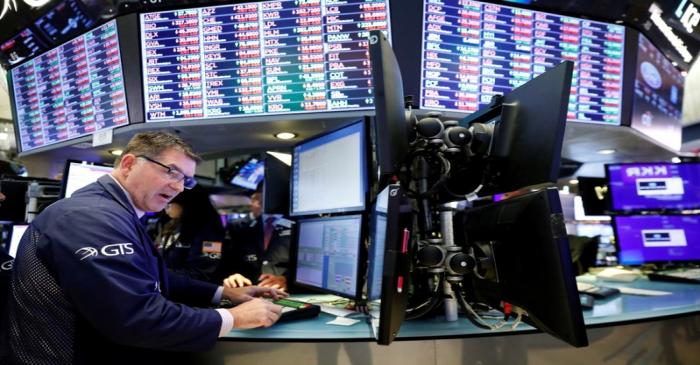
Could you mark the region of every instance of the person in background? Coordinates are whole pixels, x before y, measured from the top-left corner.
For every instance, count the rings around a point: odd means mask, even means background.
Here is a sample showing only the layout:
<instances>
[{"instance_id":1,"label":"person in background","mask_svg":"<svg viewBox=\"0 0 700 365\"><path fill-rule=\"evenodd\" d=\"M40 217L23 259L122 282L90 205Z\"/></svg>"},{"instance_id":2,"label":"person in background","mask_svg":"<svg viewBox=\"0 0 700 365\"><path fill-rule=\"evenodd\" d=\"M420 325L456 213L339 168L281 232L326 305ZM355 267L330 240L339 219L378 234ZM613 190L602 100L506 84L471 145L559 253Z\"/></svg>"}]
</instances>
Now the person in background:
<instances>
[{"instance_id":1,"label":"person in background","mask_svg":"<svg viewBox=\"0 0 700 365\"><path fill-rule=\"evenodd\" d=\"M165 212L171 218L163 227L155 241L158 248L165 260L166 266L172 270L189 276L196 279L213 282L213 275L217 268L220 259L225 232L220 217L203 190L196 188L184 191L173 199L166 207Z\"/></svg>"},{"instance_id":2,"label":"person in background","mask_svg":"<svg viewBox=\"0 0 700 365\"><path fill-rule=\"evenodd\" d=\"M257 286L270 287L284 290L288 290L289 258L291 230L280 223L285 220L279 217L270 215L264 215L262 211L262 197L260 192L255 192L250 198L250 213L247 219L232 224L228 229L229 240L227 241L219 270L227 275L223 281L225 287L234 288L252 284L251 278L257 278Z\"/></svg>"},{"instance_id":3,"label":"person in background","mask_svg":"<svg viewBox=\"0 0 700 365\"><path fill-rule=\"evenodd\" d=\"M14 263L6 311L9 322L2 334L6 336L10 345L0 351L0 364L171 364L180 362L180 355L172 351L199 351L208 349L233 328L267 327L276 322L281 312L281 306L254 297L264 296L279 298L287 295L272 288L252 287L230 288L199 281L169 272L139 219L147 212L160 211L185 188L192 188L196 183L193 177L199 157L193 153L190 146L177 136L162 131L135 134L116 163L114 171L48 207L31 224L22 238ZM218 303L222 297L238 305L229 309L208 309Z\"/></svg>"}]
</instances>

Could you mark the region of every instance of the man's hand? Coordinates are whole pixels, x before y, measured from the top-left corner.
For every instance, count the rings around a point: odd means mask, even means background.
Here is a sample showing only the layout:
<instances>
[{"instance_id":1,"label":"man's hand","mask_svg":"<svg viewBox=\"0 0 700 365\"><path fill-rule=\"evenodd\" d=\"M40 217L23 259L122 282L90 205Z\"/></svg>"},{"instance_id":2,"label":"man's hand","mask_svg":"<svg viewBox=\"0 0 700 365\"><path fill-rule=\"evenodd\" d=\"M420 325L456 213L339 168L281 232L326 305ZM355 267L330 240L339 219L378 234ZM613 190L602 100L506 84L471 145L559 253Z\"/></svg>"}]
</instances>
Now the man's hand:
<instances>
[{"instance_id":1,"label":"man's hand","mask_svg":"<svg viewBox=\"0 0 700 365\"><path fill-rule=\"evenodd\" d=\"M275 323L278 320L282 310L282 306L277 305L265 300L259 299L252 299L229 310L234 319L234 328L244 329L260 327L268 327Z\"/></svg>"},{"instance_id":2,"label":"man's hand","mask_svg":"<svg viewBox=\"0 0 700 365\"><path fill-rule=\"evenodd\" d=\"M226 287L233 288L247 286L252 285L252 283L249 279L244 276L240 274L236 273L236 274L231 275L223 281L223 286Z\"/></svg>"},{"instance_id":3,"label":"man's hand","mask_svg":"<svg viewBox=\"0 0 700 365\"><path fill-rule=\"evenodd\" d=\"M256 297L265 297L274 299L274 300L286 297L289 295L283 291L273 288L265 288L258 286L246 286L248 287L231 288L225 286L221 297L228 299L234 304L242 303L253 300Z\"/></svg>"},{"instance_id":4,"label":"man's hand","mask_svg":"<svg viewBox=\"0 0 700 365\"><path fill-rule=\"evenodd\" d=\"M278 276L270 274L262 274L258 280L258 286L273 288L287 291L287 284L285 276Z\"/></svg>"}]
</instances>

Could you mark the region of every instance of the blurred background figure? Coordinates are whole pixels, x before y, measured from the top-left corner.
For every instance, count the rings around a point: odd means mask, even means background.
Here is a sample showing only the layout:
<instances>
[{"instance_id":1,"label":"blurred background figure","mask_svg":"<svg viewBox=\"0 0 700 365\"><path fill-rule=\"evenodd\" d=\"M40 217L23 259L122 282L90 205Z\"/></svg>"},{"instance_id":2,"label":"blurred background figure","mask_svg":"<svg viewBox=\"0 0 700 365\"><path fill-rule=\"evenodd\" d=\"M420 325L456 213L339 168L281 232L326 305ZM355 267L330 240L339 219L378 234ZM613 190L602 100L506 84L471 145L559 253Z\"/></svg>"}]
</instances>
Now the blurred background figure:
<instances>
[{"instance_id":1,"label":"blurred background figure","mask_svg":"<svg viewBox=\"0 0 700 365\"><path fill-rule=\"evenodd\" d=\"M289 256L291 233L290 222L278 215L264 215L262 207L262 196L261 192L255 192L250 198L250 213L245 219L231 224L227 229L227 239L225 243L224 252L219 269L225 286L234 287L254 284L281 289L288 290Z\"/></svg>"},{"instance_id":2,"label":"blurred background figure","mask_svg":"<svg viewBox=\"0 0 700 365\"><path fill-rule=\"evenodd\" d=\"M222 256L222 243L226 234L219 215L209 200L208 196L199 186L193 189L184 191L177 196L166 206L165 211L170 220L162 226L155 240L156 247L161 253L168 268L196 279L219 283L218 277L214 276Z\"/></svg>"}]
</instances>

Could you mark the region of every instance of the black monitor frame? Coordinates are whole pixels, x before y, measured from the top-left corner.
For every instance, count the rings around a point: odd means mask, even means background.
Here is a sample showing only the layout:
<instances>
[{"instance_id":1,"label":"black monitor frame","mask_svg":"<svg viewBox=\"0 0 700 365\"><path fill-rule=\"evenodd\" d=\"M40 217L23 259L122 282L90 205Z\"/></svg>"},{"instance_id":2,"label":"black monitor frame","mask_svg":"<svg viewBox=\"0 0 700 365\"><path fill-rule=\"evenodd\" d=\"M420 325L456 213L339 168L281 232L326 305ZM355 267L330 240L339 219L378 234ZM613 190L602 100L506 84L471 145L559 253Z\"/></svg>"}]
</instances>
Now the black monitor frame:
<instances>
[{"instance_id":1,"label":"black monitor frame","mask_svg":"<svg viewBox=\"0 0 700 365\"><path fill-rule=\"evenodd\" d=\"M387 212L383 214L386 219L386 230L382 266L380 296L379 323L377 328L372 328L375 332L377 343L381 345L389 345L396 337L405 317L408 301L410 282L410 255L409 248L411 244L410 239L411 215L402 214L402 207L406 204L400 184L391 184L386 187L387 193ZM376 273L372 273L375 264L370 260L375 256L368 253L368 270L367 280L368 300L375 300L370 295L370 283ZM375 204L370 231L374 233L376 221L377 210ZM375 237L371 236L369 250L374 250L372 240ZM407 209L410 213L410 205Z\"/></svg>"},{"instance_id":2,"label":"black monitor frame","mask_svg":"<svg viewBox=\"0 0 700 365\"><path fill-rule=\"evenodd\" d=\"M283 162L273 155L266 153L264 160L265 171L264 175L262 196L263 212L267 214L279 214L286 215L289 213L290 191L290 181L291 167Z\"/></svg>"},{"instance_id":3,"label":"black monitor frame","mask_svg":"<svg viewBox=\"0 0 700 365\"><path fill-rule=\"evenodd\" d=\"M371 31L369 51L372 64L372 72L374 91L375 117L374 122L376 146L376 157L379 173L380 189L392 176L396 176L399 172L408 152L409 142L409 131L410 125L407 120L404 104L403 82L400 67L386 36L380 31Z\"/></svg>"},{"instance_id":4,"label":"black monitor frame","mask_svg":"<svg viewBox=\"0 0 700 365\"><path fill-rule=\"evenodd\" d=\"M328 217L318 218L311 218L307 217L298 219L293 227L293 238L290 250L290 255L291 267L295 268L292 272L292 281L296 287L304 288L323 293L331 294L358 301L362 299L362 291L364 284L365 273L367 272L367 251L364 239L367 235L367 215L363 213L353 213L355 214L336 215ZM319 221L331 219L337 219L351 217L360 216L360 224L358 255L358 262L356 275L357 279L354 296L344 293L314 286L304 283L297 282L297 274L299 247L299 239L301 227L305 221Z\"/></svg>"},{"instance_id":5,"label":"black monitor frame","mask_svg":"<svg viewBox=\"0 0 700 365\"><path fill-rule=\"evenodd\" d=\"M550 187L468 210L464 216L463 226L468 246L493 258L494 264L483 273L481 278L475 275L471 276L472 291L477 301L483 301L495 308L501 308L504 301L525 309L529 315L522 318L525 322L576 347L582 347L588 344L562 210L557 189Z\"/></svg>"},{"instance_id":6,"label":"black monitor frame","mask_svg":"<svg viewBox=\"0 0 700 365\"><path fill-rule=\"evenodd\" d=\"M70 169L71 164L75 163L78 164L85 164L94 166L109 167L114 168L114 164L109 164L96 162L92 162L80 160L68 159L65 163L63 172L63 176L61 180L59 199L65 198L68 180Z\"/></svg>"},{"instance_id":7,"label":"black monitor frame","mask_svg":"<svg viewBox=\"0 0 700 365\"><path fill-rule=\"evenodd\" d=\"M513 191L530 186L557 182L559 172L573 68L573 61L564 61L559 65L513 90L503 98L499 118L498 107L481 110L462 120L461 124L469 124L480 123L494 126L493 134L487 154L486 174L480 195L488 195Z\"/></svg>"},{"instance_id":8,"label":"black monitor frame","mask_svg":"<svg viewBox=\"0 0 700 365\"><path fill-rule=\"evenodd\" d=\"M607 180L606 178L578 176L578 195L581 197L584 211L586 216L597 216L608 215L611 208L610 204L609 191L603 192L596 192L596 188L601 187L608 188ZM599 199L598 194L602 194L604 199Z\"/></svg>"},{"instance_id":9,"label":"black monitor frame","mask_svg":"<svg viewBox=\"0 0 700 365\"><path fill-rule=\"evenodd\" d=\"M290 172L289 191L289 216L293 217L314 216L320 214L339 214L357 212L365 212L369 204L370 188L372 185L372 167L373 161L371 161L372 153L372 142L370 138L369 127L369 118L365 118L351 123L346 124L341 127L318 134L294 145L292 149L292 163ZM294 189L294 181L293 177L294 169L295 152L296 148L303 145L314 141L349 127L362 123L363 133L361 139L364 144L364 148L362 151L365 160L360 162L364 164L364 178L365 190L363 207L356 209L338 209L319 211L304 212L296 213L292 211L293 207Z\"/></svg>"}]
</instances>

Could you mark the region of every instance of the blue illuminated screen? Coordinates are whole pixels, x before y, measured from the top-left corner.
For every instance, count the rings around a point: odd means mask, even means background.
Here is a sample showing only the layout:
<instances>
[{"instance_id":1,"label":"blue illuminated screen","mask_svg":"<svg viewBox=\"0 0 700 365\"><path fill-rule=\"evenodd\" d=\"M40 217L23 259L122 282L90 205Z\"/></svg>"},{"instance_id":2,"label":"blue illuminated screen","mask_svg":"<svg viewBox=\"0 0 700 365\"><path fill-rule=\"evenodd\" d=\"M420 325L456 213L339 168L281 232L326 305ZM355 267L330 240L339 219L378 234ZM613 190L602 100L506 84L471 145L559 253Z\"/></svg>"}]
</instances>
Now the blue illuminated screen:
<instances>
[{"instance_id":1,"label":"blue illuminated screen","mask_svg":"<svg viewBox=\"0 0 700 365\"><path fill-rule=\"evenodd\" d=\"M296 282L305 285L352 298L356 297L359 277L362 215L349 215L335 217L300 220L299 225L296 276Z\"/></svg>"}]
</instances>

